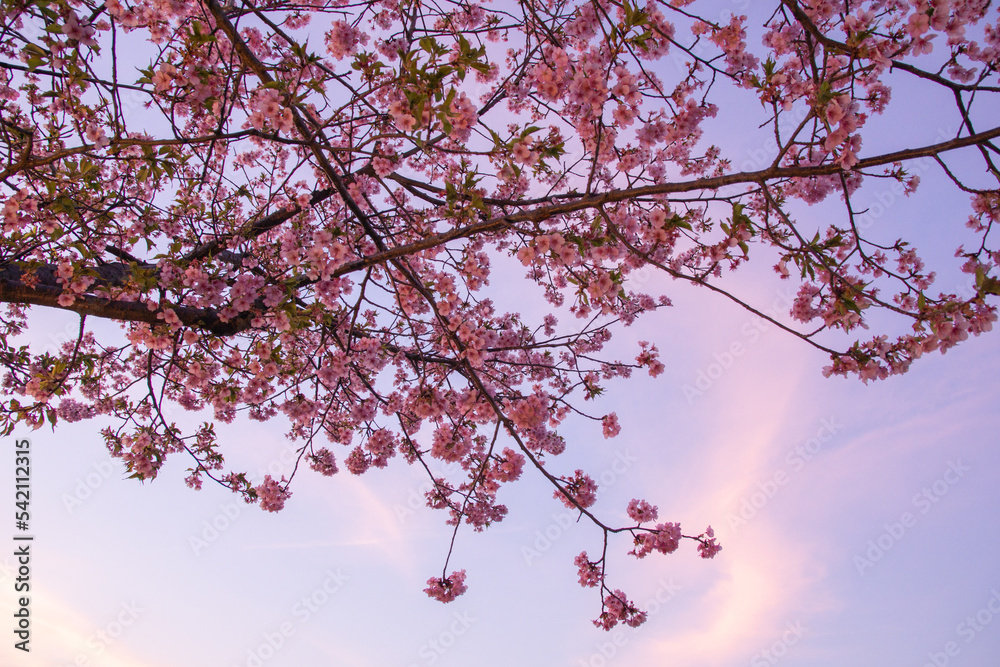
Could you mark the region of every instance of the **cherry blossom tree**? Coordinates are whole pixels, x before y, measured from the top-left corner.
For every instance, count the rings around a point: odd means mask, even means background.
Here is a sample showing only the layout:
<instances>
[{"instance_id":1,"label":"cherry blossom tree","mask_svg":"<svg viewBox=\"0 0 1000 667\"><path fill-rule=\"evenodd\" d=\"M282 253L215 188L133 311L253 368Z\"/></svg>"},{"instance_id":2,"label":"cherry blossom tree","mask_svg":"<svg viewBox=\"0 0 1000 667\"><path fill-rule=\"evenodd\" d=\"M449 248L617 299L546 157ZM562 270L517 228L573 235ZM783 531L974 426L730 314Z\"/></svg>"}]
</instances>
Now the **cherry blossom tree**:
<instances>
[{"instance_id":1,"label":"cherry blossom tree","mask_svg":"<svg viewBox=\"0 0 1000 667\"><path fill-rule=\"evenodd\" d=\"M622 360L605 353L613 332L670 303L667 286L683 281L721 294L831 357L823 373L875 380L905 372L915 359L989 330L996 319L998 253L989 236L1000 209L997 161L1000 21L986 0L791 0L734 3L685 0L509 0L479 4L462 0L3 0L0 51L3 234L0 249L0 354L4 363L2 429L101 418L108 448L137 480L154 479L169 456L187 460L191 488L211 479L271 512L283 509L294 477L254 479L229 467L213 423L282 418L298 448L296 471L361 474L400 458L431 475L427 505L445 511L451 525L480 531L506 516L497 493L527 470L551 482L554 497L593 523L600 555L576 557L581 585L599 589L599 626L639 625L646 615L606 580L610 554L672 553L687 538L709 559L720 549L711 528L689 536L645 499L634 499L615 520L594 513L599 486L583 469L565 477L549 470L568 444L558 429L565 420L595 420L606 439L620 433L617 416L588 413L586 402L635 371L657 376L665 369L655 341L642 342ZM906 240L883 240L859 223L870 187L889 184L906 196L919 189L918 159L967 197L970 207L934 224L949 228L974 289L963 295L933 289L934 275ZM769 317L724 282L751 254L799 287L789 318ZM536 291L552 311L537 320L497 309L489 296L492 265L504 262L524 278L508 289ZM53 353L27 336L34 310L46 308L78 314L78 336ZM741 105L765 157L747 169L719 116L730 105ZM428 581L428 595L447 602L466 590L466 570L449 571L454 536L442 572ZM954 121L947 134L891 96L903 85ZM458 464L454 479L433 475L432 461ZM882 120L907 129L887 139L875 133Z\"/></svg>"}]
</instances>

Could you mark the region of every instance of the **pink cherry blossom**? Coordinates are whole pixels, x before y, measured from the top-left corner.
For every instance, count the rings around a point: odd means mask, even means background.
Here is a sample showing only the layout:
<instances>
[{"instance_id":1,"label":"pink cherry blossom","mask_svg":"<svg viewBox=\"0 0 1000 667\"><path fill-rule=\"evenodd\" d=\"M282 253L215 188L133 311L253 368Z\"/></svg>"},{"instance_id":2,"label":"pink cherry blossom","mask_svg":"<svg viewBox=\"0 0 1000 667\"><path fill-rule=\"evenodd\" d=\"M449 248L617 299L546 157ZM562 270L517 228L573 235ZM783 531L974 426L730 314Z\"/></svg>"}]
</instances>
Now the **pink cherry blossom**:
<instances>
[{"instance_id":1,"label":"pink cherry blossom","mask_svg":"<svg viewBox=\"0 0 1000 667\"><path fill-rule=\"evenodd\" d=\"M604 609L598 619L592 621L596 626L607 631L614 627L620 622L635 628L644 623L647 617L646 613L638 609L625 595L622 591L616 589L603 598Z\"/></svg>"},{"instance_id":2,"label":"pink cherry blossom","mask_svg":"<svg viewBox=\"0 0 1000 667\"><path fill-rule=\"evenodd\" d=\"M271 512L278 512L283 508L287 499L291 494L287 487L272 479L270 475L265 475L262 485L257 486L255 490L259 498L260 507L265 510Z\"/></svg>"},{"instance_id":3,"label":"pink cherry blossom","mask_svg":"<svg viewBox=\"0 0 1000 667\"><path fill-rule=\"evenodd\" d=\"M616 413L611 413L602 418L602 427L604 438L611 438L617 436L621 430Z\"/></svg>"},{"instance_id":4,"label":"pink cherry blossom","mask_svg":"<svg viewBox=\"0 0 1000 667\"><path fill-rule=\"evenodd\" d=\"M657 508L644 500L634 499L628 503L627 513L629 517L638 523L642 523L656 520L658 516Z\"/></svg>"},{"instance_id":5,"label":"pink cherry blossom","mask_svg":"<svg viewBox=\"0 0 1000 667\"><path fill-rule=\"evenodd\" d=\"M638 558L643 558L654 550L664 554L673 553L678 548L682 536L679 523L666 522L657 525L648 532L642 532L635 536L635 549L630 553Z\"/></svg>"},{"instance_id":6,"label":"pink cherry blossom","mask_svg":"<svg viewBox=\"0 0 1000 667\"><path fill-rule=\"evenodd\" d=\"M596 501L597 484L581 470L576 470L574 477L567 479L565 488L554 491L553 497L559 500L569 509L577 509L577 506L584 508L592 506Z\"/></svg>"},{"instance_id":7,"label":"pink cherry blossom","mask_svg":"<svg viewBox=\"0 0 1000 667\"><path fill-rule=\"evenodd\" d=\"M713 530L710 525L702 536L698 537L699 543L698 548L699 554L702 558L709 559L713 558L723 548L717 542Z\"/></svg>"},{"instance_id":8,"label":"pink cherry blossom","mask_svg":"<svg viewBox=\"0 0 1000 667\"><path fill-rule=\"evenodd\" d=\"M467 588L464 582L466 577L466 570L459 570L444 578L432 578L427 581L428 585L424 590L429 596L441 602L449 602L466 592Z\"/></svg>"},{"instance_id":9,"label":"pink cherry blossom","mask_svg":"<svg viewBox=\"0 0 1000 667\"><path fill-rule=\"evenodd\" d=\"M310 467L325 476L330 476L338 472L338 468L333 453L326 448L322 448L309 458Z\"/></svg>"},{"instance_id":10,"label":"pink cherry blossom","mask_svg":"<svg viewBox=\"0 0 1000 667\"><path fill-rule=\"evenodd\" d=\"M574 560L574 564L578 567L580 585L586 587L596 587L602 580L602 572L598 564L589 561L586 550L580 553Z\"/></svg>"}]
</instances>

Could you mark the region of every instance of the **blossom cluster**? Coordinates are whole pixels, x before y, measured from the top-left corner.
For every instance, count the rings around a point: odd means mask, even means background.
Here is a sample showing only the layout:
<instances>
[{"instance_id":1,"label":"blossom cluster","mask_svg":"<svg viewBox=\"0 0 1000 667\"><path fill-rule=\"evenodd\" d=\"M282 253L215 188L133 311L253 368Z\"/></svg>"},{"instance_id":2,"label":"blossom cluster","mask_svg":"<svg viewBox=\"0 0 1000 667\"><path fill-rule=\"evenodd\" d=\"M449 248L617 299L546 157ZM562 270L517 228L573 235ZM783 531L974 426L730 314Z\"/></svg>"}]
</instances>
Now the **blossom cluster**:
<instances>
[{"instance_id":1,"label":"blossom cluster","mask_svg":"<svg viewBox=\"0 0 1000 667\"><path fill-rule=\"evenodd\" d=\"M566 481L565 487L557 489L553 492L553 497L562 502L568 509L588 508L596 502L597 483L582 470L577 469L573 477Z\"/></svg>"},{"instance_id":2,"label":"blossom cluster","mask_svg":"<svg viewBox=\"0 0 1000 667\"><path fill-rule=\"evenodd\" d=\"M278 512L283 508L287 499L292 494L287 488L287 484L283 485L266 474L262 483L255 489L260 501L260 507L265 510L271 512Z\"/></svg>"},{"instance_id":3,"label":"blossom cluster","mask_svg":"<svg viewBox=\"0 0 1000 667\"><path fill-rule=\"evenodd\" d=\"M465 584L466 570L459 570L443 578L432 578L427 581L428 585L425 591L429 596L442 602L450 602L468 590Z\"/></svg>"}]
</instances>

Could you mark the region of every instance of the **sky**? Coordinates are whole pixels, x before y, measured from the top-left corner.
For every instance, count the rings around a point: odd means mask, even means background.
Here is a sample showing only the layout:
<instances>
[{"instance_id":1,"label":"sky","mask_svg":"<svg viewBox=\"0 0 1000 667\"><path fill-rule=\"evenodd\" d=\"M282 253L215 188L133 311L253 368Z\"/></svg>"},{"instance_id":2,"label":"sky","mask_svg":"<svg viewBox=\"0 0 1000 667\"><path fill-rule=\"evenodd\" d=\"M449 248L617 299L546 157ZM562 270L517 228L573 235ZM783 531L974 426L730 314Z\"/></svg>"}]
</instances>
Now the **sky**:
<instances>
[{"instance_id":1,"label":"sky","mask_svg":"<svg viewBox=\"0 0 1000 667\"><path fill-rule=\"evenodd\" d=\"M54 667L309 667L313 665L419 667L581 666L682 667L887 665L976 667L993 665L1000 652L1000 409L1000 335L995 332L918 361L907 375L868 385L852 379L822 377L825 356L713 294L651 275L634 278L671 297L674 304L615 334L614 345L630 351L640 339L657 343L666 372L612 383L592 411L618 413L622 434L606 441L595 424L569 421L562 432L570 446L551 465L560 474L584 467L600 484L596 511L607 520L624 522L628 500L644 497L691 535L712 524L724 549L714 560L701 560L689 540L674 555L630 558L627 540L611 541L609 585L624 591L650 614L644 626L603 631L590 624L601 609L596 590L580 588L572 561L581 550L599 551L601 536L552 498L551 487L529 474L501 492L510 515L483 533L461 530L450 568L468 570L468 593L443 606L421 591L441 569L451 536L443 514L422 506L425 478L400 462L361 476L300 474L284 511L269 514L208 483L197 493L184 486L186 462L175 455L151 483L129 480L104 447L98 420L33 431L15 430L0 458L0 496L14 500L14 441L31 442L31 653L13 649L16 567L13 521L0 556L0 615L7 619L0 664ZM961 294L969 286L951 267L968 200L952 195L932 169L919 167L926 182L916 197L905 200L876 185L861 192L872 207L864 223L876 237L915 239L931 265L942 266L938 287ZM217 428L230 462L258 478L290 473L293 449L280 418L263 424L244 420ZM775 279L765 258L727 284L783 318L791 301L791 286ZM498 259L491 291L498 304L540 318L545 302L526 298L516 264ZM67 313L36 314L31 334L37 346L59 345L76 331L77 319ZM762 146L732 127L726 145L736 167L756 168ZM871 151L936 140L900 130L900 124L865 138ZM895 88L896 104L933 116L915 89ZM806 224L820 224L830 208L799 209ZM724 107L721 122L739 123L741 109Z\"/></svg>"}]
</instances>

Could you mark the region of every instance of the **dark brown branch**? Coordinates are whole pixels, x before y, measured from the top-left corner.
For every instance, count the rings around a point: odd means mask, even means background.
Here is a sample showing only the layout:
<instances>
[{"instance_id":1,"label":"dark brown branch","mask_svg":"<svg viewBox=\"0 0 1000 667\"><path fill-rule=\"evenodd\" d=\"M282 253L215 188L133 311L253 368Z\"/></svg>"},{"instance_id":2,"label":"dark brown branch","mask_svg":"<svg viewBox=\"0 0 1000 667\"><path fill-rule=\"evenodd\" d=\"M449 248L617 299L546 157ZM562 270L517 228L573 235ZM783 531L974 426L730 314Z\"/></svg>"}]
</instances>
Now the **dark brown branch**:
<instances>
[{"instance_id":1,"label":"dark brown branch","mask_svg":"<svg viewBox=\"0 0 1000 667\"><path fill-rule=\"evenodd\" d=\"M302 212L302 208L296 204L293 208L282 209L266 216L254 222L247 231L240 235L247 239L253 239L278 226ZM223 251L226 247L229 237L215 239L199 246L185 256L184 261L192 261L211 257ZM313 192L310 201L310 205L316 205L336 194L333 189L328 188Z\"/></svg>"},{"instance_id":2,"label":"dark brown branch","mask_svg":"<svg viewBox=\"0 0 1000 667\"><path fill-rule=\"evenodd\" d=\"M830 163L816 166L772 167L754 172L744 172L683 182L657 184L584 196L574 200L497 217L434 235L413 243L397 247L346 263L338 268L333 275L338 276L354 272L404 256L435 247L456 239L503 231L519 222L540 222L554 217L631 199L704 190L715 190L729 186L792 178L805 178L843 173L842 169L838 164ZM1000 136L1000 127L991 130L925 147L899 151L880 156L858 160L857 169L877 166L934 155L959 148L966 147Z\"/></svg>"},{"instance_id":3,"label":"dark brown branch","mask_svg":"<svg viewBox=\"0 0 1000 667\"><path fill-rule=\"evenodd\" d=\"M58 300L64 291L61 287L45 285L30 286L22 282L0 279L0 302L37 305L62 309L80 314L125 322L140 322L152 325L163 324L162 309L151 310L142 302L114 300L88 294L76 296L72 305L61 305ZM225 323L215 311L174 305L173 310L185 326L199 329L220 336L232 335L248 328L252 315L244 314Z\"/></svg>"},{"instance_id":4,"label":"dark brown branch","mask_svg":"<svg viewBox=\"0 0 1000 667\"><path fill-rule=\"evenodd\" d=\"M754 172L744 172L683 182L666 183L606 192L490 219L431 236L416 242L383 250L340 266L332 275L337 277L387 263L458 239L503 231L520 222L538 222L559 216L626 200L669 194L718 189L729 186L793 178L804 178L842 173L841 166L832 163L813 166L772 167ZM54 266L49 265L36 269L37 286L30 286L22 281L23 269L16 265L7 265L0 269L0 302L25 303L59 308L104 318L155 324L162 322L155 311L149 311L144 304L88 295L78 296L72 305L62 306L57 303L62 290L55 278ZM944 152L978 144L1000 136L1000 127L990 130L924 147L904 150L860 160L855 168L868 168L905 160L937 155ZM223 322L214 310L175 306L174 310L184 325L204 330L215 335L234 335L248 328L253 315L245 314L233 321ZM126 285L134 270L132 265L114 263L92 269L98 277L95 287ZM254 223L253 233L259 234L282 223L299 212L297 207L274 213ZM217 240L196 248L186 258L192 260L220 254L225 246L225 240ZM320 202L336 193L333 189L316 191L311 201ZM300 287L311 283L305 280Z\"/></svg>"},{"instance_id":5,"label":"dark brown branch","mask_svg":"<svg viewBox=\"0 0 1000 667\"><path fill-rule=\"evenodd\" d=\"M0 182L4 181L10 176L22 170L29 162L33 146L33 138L31 134L26 134L26 146L18 160L0 172Z\"/></svg>"},{"instance_id":6,"label":"dark brown branch","mask_svg":"<svg viewBox=\"0 0 1000 667\"><path fill-rule=\"evenodd\" d=\"M985 86L977 84L964 84L949 80L941 76L918 68L907 63L893 60L891 67L893 69L899 69L910 73L916 76L939 84L956 91L973 92L1000 92L1000 87L989 86Z\"/></svg>"},{"instance_id":7,"label":"dark brown branch","mask_svg":"<svg viewBox=\"0 0 1000 667\"><path fill-rule=\"evenodd\" d=\"M855 50L848 45L831 38L820 30L806 13L801 8L795 0L782 0L782 4L790 10L797 21L806 29L809 34L819 42L831 50L855 56Z\"/></svg>"}]
</instances>

